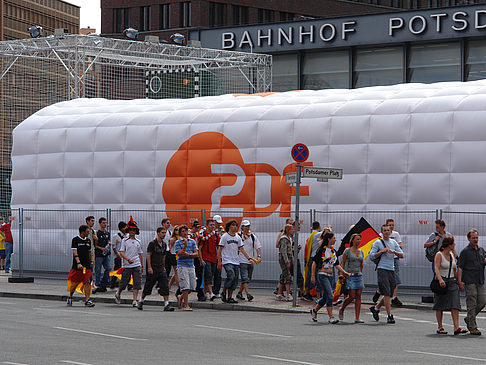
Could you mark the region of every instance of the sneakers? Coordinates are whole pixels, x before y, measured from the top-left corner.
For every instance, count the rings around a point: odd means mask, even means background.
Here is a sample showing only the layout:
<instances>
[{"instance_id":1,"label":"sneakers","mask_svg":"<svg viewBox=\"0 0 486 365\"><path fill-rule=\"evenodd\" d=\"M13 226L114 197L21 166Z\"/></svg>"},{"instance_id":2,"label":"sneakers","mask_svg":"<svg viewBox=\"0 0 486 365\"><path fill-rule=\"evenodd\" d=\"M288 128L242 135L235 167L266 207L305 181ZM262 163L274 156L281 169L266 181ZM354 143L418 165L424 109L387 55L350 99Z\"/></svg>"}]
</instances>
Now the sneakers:
<instances>
[{"instance_id":1,"label":"sneakers","mask_svg":"<svg viewBox=\"0 0 486 365\"><path fill-rule=\"evenodd\" d=\"M227 303L233 304L237 304L239 302L237 301L231 297L227 299Z\"/></svg>"},{"instance_id":2,"label":"sneakers","mask_svg":"<svg viewBox=\"0 0 486 365\"><path fill-rule=\"evenodd\" d=\"M481 332L476 328L477 329L472 329L468 332L472 335L481 336Z\"/></svg>"},{"instance_id":3,"label":"sneakers","mask_svg":"<svg viewBox=\"0 0 486 365\"><path fill-rule=\"evenodd\" d=\"M285 300L288 302L294 301L293 300L293 299L292 295L289 294L286 298Z\"/></svg>"},{"instance_id":4,"label":"sneakers","mask_svg":"<svg viewBox=\"0 0 486 365\"><path fill-rule=\"evenodd\" d=\"M163 311L167 311L171 312L169 311L174 311L175 309L171 307L169 306L171 305L168 305L164 306L164 307Z\"/></svg>"},{"instance_id":5,"label":"sneakers","mask_svg":"<svg viewBox=\"0 0 486 365\"><path fill-rule=\"evenodd\" d=\"M333 306L337 306L341 304L343 302L342 299L339 299L335 302L333 302Z\"/></svg>"},{"instance_id":6,"label":"sneakers","mask_svg":"<svg viewBox=\"0 0 486 365\"><path fill-rule=\"evenodd\" d=\"M138 303L138 307L137 305L138 310L143 310L143 303L144 302L140 301Z\"/></svg>"},{"instance_id":7,"label":"sneakers","mask_svg":"<svg viewBox=\"0 0 486 365\"><path fill-rule=\"evenodd\" d=\"M90 300L89 300L84 303L86 307L93 307L96 305Z\"/></svg>"},{"instance_id":8,"label":"sneakers","mask_svg":"<svg viewBox=\"0 0 486 365\"><path fill-rule=\"evenodd\" d=\"M117 292L114 297L115 301L115 303L119 305L121 303L121 299L119 294Z\"/></svg>"},{"instance_id":9,"label":"sneakers","mask_svg":"<svg viewBox=\"0 0 486 365\"><path fill-rule=\"evenodd\" d=\"M72 306L72 298L68 298L67 301L67 306Z\"/></svg>"},{"instance_id":10,"label":"sneakers","mask_svg":"<svg viewBox=\"0 0 486 365\"><path fill-rule=\"evenodd\" d=\"M254 298L254 296L249 293L247 295L248 302L252 301Z\"/></svg>"},{"instance_id":11,"label":"sneakers","mask_svg":"<svg viewBox=\"0 0 486 365\"><path fill-rule=\"evenodd\" d=\"M391 300L391 305L395 307L402 307L403 305L403 303L397 298L399 297L396 297Z\"/></svg>"},{"instance_id":12,"label":"sneakers","mask_svg":"<svg viewBox=\"0 0 486 365\"><path fill-rule=\"evenodd\" d=\"M315 322L317 322L317 313L313 307L310 311L312 321Z\"/></svg>"},{"instance_id":13,"label":"sneakers","mask_svg":"<svg viewBox=\"0 0 486 365\"><path fill-rule=\"evenodd\" d=\"M331 317L330 319L329 317L328 323L331 324L335 324L339 323L339 320L334 318L335 317Z\"/></svg>"},{"instance_id":14,"label":"sneakers","mask_svg":"<svg viewBox=\"0 0 486 365\"><path fill-rule=\"evenodd\" d=\"M376 291L372 298L372 302L375 303L377 302L380 296L380 293L377 291Z\"/></svg>"},{"instance_id":15,"label":"sneakers","mask_svg":"<svg viewBox=\"0 0 486 365\"><path fill-rule=\"evenodd\" d=\"M213 294L212 296L211 294L210 301L215 301L213 300L219 297L217 296Z\"/></svg>"},{"instance_id":16,"label":"sneakers","mask_svg":"<svg viewBox=\"0 0 486 365\"><path fill-rule=\"evenodd\" d=\"M221 298L221 296L222 295L218 294L213 295L216 297L214 298Z\"/></svg>"},{"instance_id":17,"label":"sneakers","mask_svg":"<svg viewBox=\"0 0 486 365\"><path fill-rule=\"evenodd\" d=\"M138 304L136 300L135 299L132 303L132 307L137 307L138 309Z\"/></svg>"},{"instance_id":18,"label":"sneakers","mask_svg":"<svg viewBox=\"0 0 486 365\"><path fill-rule=\"evenodd\" d=\"M312 302L313 299L311 295L309 294L304 294L302 297L303 300L307 301Z\"/></svg>"},{"instance_id":19,"label":"sneakers","mask_svg":"<svg viewBox=\"0 0 486 365\"><path fill-rule=\"evenodd\" d=\"M369 308L369 309L371 312L375 321L379 321L379 310L376 309L374 305Z\"/></svg>"},{"instance_id":20,"label":"sneakers","mask_svg":"<svg viewBox=\"0 0 486 365\"><path fill-rule=\"evenodd\" d=\"M285 299L281 294L277 294L275 298L277 301L285 301Z\"/></svg>"},{"instance_id":21,"label":"sneakers","mask_svg":"<svg viewBox=\"0 0 486 365\"><path fill-rule=\"evenodd\" d=\"M387 316L387 324L395 324L395 322L394 318L392 314L391 314Z\"/></svg>"},{"instance_id":22,"label":"sneakers","mask_svg":"<svg viewBox=\"0 0 486 365\"><path fill-rule=\"evenodd\" d=\"M364 321L360 319L357 319L353 322L356 324L360 324L364 323Z\"/></svg>"},{"instance_id":23,"label":"sneakers","mask_svg":"<svg viewBox=\"0 0 486 365\"><path fill-rule=\"evenodd\" d=\"M245 300L245 299L240 291L236 296L236 298L237 298L241 300Z\"/></svg>"}]
</instances>

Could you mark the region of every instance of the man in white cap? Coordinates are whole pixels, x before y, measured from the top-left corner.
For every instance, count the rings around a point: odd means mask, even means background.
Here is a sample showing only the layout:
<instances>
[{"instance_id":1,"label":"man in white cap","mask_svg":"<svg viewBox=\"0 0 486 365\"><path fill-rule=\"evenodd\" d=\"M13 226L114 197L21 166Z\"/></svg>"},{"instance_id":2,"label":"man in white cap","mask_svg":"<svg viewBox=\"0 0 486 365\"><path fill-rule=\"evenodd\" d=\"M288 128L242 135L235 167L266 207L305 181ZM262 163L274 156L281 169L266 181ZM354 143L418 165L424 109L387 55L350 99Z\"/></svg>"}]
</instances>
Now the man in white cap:
<instances>
[{"instance_id":1,"label":"man in white cap","mask_svg":"<svg viewBox=\"0 0 486 365\"><path fill-rule=\"evenodd\" d=\"M259 240L250 230L250 224L249 220L243 220L241 224L241 230L238 234L242 239L244 246L243 246L245 250L251 258L255 259L258 264L261 259L261 248L262 246ZM249 292L249 283L252 278L253 269L255 264L253 260L248 260L240 251L239 255L241 283L239 291L236 297L241 300L245 299L242 294L243 290L245 291L248 301L251 301L254 297Z\"/></svg>"},{"instance_id":2,"label":"man in white cap","mask_svg":"<svg viewBox=\"0 0 486 365\"><path fill-rule=\"evenodd\" d=\"M222 236L225 232L224 228L223 223L222 217L219 215L214 215L213 219L217 224L217 226L216 230L217 230L219 235Z\"/></svg>"}]
</instances>

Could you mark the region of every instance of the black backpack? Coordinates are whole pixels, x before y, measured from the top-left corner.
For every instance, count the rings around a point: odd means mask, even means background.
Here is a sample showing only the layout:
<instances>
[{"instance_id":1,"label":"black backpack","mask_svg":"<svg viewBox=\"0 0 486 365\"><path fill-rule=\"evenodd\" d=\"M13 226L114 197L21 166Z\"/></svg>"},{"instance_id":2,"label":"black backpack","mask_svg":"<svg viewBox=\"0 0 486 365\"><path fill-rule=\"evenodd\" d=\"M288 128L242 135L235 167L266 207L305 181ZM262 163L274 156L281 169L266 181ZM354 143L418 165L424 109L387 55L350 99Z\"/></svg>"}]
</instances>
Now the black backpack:
<instances>
[{"instance_id":1,"label":"black backpack","mask_svg":"<svg viewBox=\"0 0 486 365\"><path fill-rule=\"evenodd\" d=\"M428 261L433 262L434 262L435 256L438 251L439 247L439 241L433 245L429 246L430 247L425 248L425 254ZM436 237L438 236L437 232L436 234L435 232Z\"/></svg>"}]
</instances>

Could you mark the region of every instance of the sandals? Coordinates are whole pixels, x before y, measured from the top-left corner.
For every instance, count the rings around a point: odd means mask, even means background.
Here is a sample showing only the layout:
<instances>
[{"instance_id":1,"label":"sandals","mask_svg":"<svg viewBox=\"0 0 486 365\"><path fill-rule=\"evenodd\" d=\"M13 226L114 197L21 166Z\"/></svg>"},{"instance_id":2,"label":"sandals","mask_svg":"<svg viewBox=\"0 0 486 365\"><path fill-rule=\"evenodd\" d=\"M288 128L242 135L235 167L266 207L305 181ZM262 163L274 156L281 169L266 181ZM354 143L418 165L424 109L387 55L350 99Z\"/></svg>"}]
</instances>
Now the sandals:
<instances>
[{"instance_id":1,"label":"sandals","mask_svg":"<svg viewBox=\"0 0 486 365\"><path fill-rule=\"evenodd\" d=\"M461 328L456 329L458 330L454 330L454 335L464 334L468 332L469 331Z\"/></svg>"},{"instance_id":2,"label":"sandals","mask_svg":"<svg viewBox=\"0 0 486 365\"><path fill-rule=\"evenodd\" d=\"M449 333L443 329L445 328L439 328L436 332L437 334L442 335L446 335Z\"/></svg>"}]
</instances>

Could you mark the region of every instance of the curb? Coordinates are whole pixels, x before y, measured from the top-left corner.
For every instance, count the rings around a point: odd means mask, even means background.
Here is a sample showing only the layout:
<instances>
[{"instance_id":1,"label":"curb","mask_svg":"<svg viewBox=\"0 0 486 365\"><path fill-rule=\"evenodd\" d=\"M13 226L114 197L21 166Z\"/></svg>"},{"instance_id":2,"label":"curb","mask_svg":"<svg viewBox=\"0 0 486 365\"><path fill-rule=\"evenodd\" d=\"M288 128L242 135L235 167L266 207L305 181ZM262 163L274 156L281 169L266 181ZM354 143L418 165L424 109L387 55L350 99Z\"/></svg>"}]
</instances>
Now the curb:
<instances>
[{"instance_id":1,"label":"curb","mask_svg":"<svg viewBox=\"0 0 486 365\"><path fill-rule=\"evenodd\" d=\"M229 304L225 303L212 303L195 301L190 303L192 308L216 310L236 311L259 312L291 314L308 314L309 308L296 309L255 306ZM68 297L67 295L44 294L34 293L22 293L0 292L0 297L46 300L62 301L66 301ZM432 306L428 305L414 304L404 304L401 308L420 310L432 310ZM96 303L115 304L113 298L99 297L90 297ZM143 305L158 306L163 307L163 302L159 301L146 299ZM132 299L122 299L120 303L128 305L132 303ZM170 301L171 307L177 307L177 301ZM362 302L363 306L372 305L375 303L369 302ZM82 297L75 297L76 299Z\"/></svg>"}]
</instances>

